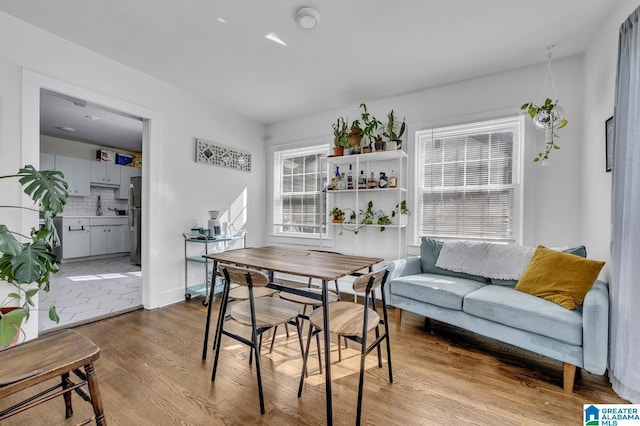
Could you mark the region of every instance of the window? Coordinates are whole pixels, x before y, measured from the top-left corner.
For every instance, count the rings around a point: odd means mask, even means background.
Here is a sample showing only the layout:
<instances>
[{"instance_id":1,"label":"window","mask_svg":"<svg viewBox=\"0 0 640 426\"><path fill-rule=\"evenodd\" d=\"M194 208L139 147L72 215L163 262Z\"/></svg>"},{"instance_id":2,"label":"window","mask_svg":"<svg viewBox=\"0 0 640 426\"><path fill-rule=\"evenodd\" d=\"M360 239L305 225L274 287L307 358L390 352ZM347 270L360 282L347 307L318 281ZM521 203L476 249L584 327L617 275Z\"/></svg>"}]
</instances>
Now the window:
<instances>
[{"instance_id":1,"label":"window","mask_svg":"<svg viewBox=\"0 0 640 426\"><path fill-rule=\"evenodd\" d=\"M274 156L274 199L274 234L290 234L313 235L326 232L325 227L325 197L322 191L326 180L326 167L323 167L321 159L325 156L329 148L325 145L298 149L277 151Z\"/></svg>"},{"instance_id":2,"label":"window","mask_svg":"<svg viewBox=\"0 0 640 426\"><path fill-rule=\"evenodd\" d=\"M416 132L418 155L418 236L434 236L443 238L474 239L501 242L519 242L521 233L520 206L520 150L523 131L523 116L439 128Z\"/></svg>"}]
</instances>

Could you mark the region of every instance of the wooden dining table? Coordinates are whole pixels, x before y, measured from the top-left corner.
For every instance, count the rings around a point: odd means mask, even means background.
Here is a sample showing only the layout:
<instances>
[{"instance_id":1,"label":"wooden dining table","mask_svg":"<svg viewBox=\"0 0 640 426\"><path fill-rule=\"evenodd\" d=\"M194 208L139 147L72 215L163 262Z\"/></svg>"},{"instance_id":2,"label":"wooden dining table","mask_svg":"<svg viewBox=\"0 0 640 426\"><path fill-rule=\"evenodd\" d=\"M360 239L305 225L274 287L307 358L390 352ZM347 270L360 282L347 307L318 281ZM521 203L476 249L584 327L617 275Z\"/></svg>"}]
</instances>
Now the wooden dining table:
<instances>
[{"instance_id":1,"label":"wooden dining table","mask_svg":"<svg viewBox=\"0 0 640 426\"><path fill-rule=\"evenodd\" d=\"M324 340L326 395L326 407L327 425L332 425L331 369L330 352L330 336L328 308L328 283L349 275L358 275L358 271L366 270L371 271L374 265L383 261L383 258L346 255L324 251L274 246L247 248L217 253L210 253L203 257L213 260L213 271L217 271L218 262L233 264L258 269L269 270L271 282L268 286L278 290L322 299ZM273 274L276 272L317 279L322 281L322 290L320 295L308 291L304 288L291 287L273 282ZM205 329L202 359L206 360L214 288L216 273L212 277L209 300ZM218 317L218 321L224 320ZM218 325L216 332L220 329Z\"/></svg>"}]
</instances>

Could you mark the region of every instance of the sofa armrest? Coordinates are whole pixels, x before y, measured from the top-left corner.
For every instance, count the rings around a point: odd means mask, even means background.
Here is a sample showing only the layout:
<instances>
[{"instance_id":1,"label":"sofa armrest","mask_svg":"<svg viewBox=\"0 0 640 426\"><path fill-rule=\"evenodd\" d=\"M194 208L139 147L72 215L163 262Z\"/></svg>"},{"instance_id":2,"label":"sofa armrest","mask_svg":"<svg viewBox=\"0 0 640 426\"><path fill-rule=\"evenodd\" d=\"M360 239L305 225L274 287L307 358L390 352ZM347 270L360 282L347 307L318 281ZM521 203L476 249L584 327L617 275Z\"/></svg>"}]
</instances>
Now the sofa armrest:
<instances>
[{"instance_id":1,"label":"sofa armrest","mask_svg":"<svg viewBox=\"0 0 640 426\"><path fill-rule=\"evenodd\" d=\"M389 281L399 277L418 274L422 273L421 260L419 256L411 256L406 258L394 260L388 264L389 274Z\"/></svg>"},{"instance_id":2,"label":"sofa armrest","mask_svg":"<svg viewBox=\"0 0 640 426\"><path fill-rule=\"evenodd\" d=\"M420 256L411 256L406 258L394 260L388 263L387 265L389 272L387 283L384 289L386 299L390 304L391 300L390 294L391 290L391 280L404 276L413 275L422 273L421 259Z\"/></svg>"},{"instance_id":3,"label":"sofa armrest","mask_svg":"<svg viewBox=\"0 0 640 426\"><path fill-rule=\"evenodd\" d=\"M583 367L588 371L592 373L602 375L606 371L608 360L609 334L609 295L607 285L601 281L597 281L587 293L584 299L583 306Z\"/></svg>"}]
</instances>

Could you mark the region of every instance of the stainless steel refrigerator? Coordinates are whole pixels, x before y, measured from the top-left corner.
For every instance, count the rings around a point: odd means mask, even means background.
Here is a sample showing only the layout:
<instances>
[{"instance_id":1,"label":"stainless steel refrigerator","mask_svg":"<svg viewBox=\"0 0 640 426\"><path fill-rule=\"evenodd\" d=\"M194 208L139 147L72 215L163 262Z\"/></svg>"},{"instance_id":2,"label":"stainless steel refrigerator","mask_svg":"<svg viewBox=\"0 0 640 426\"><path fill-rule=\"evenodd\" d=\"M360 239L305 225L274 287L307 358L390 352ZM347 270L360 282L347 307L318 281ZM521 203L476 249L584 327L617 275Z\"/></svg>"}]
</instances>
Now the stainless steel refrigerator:
<instances>
[{"instance_id":1,"label":"stainless steel refrigerator","mask_svg":"<svg viewBox=\"0 0 640 426\"><path fill-rule=\"evenodd\" d=\"M128 201L128 209L130 233L130 261L137 265L141 265L141 222L142 200L141 194L142 190L141 186L142 182L142 176L137 176L135 177L131 177L130 182Z\"/></svg>"}]
</instances>

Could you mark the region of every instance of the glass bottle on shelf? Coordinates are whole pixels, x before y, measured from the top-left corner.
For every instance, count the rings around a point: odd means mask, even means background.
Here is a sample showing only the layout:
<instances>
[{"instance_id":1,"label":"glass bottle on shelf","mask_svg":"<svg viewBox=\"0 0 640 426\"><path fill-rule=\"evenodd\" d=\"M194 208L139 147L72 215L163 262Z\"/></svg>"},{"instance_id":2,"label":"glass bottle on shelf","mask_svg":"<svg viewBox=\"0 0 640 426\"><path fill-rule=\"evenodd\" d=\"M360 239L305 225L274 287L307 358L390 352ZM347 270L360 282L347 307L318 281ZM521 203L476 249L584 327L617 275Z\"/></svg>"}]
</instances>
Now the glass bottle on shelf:
<instances>
[{"instance_id":1,"label":"glass bottle on shelf","mask_svg":"<svg viewBox=\"0 0 640 426\"><path fill-rule=\"evenodd\" d=\"M346 189L353 190L354 188L352 170L352 166L350 163L349 167L349 171L347 177L347 182Z\"/></svg>"},{"instance_id":2,"label":"glass bottle on shelf","mask_svg":"<svg viewBox=\"0 0 640 426\"><path fill-rule=\"evenodd\" d=\"M345 174L343 173L341 173L339 183L339 189L344 190L346 189L346 184L347 186Z\"/></svg>"},{"instance_id":3,"label":"glass bottle on shelf","mask_svg":"<svg viewBox=\"0 0 640 426\"><path fill-rule=\"evenodd\" d=\"M380 172L379 185L380 188L387 188L388 184L387 178L385 172Z\"/></svg>"},{"instance_id":4,"label":"glass bottle on shelf","mask_svg":"<svg viewBox=\"0 0 640 426\"><path fill-rule=\"evenodd\" d=\"M394 170L392 170L388 180L388 187L391 188L396 188L397 186L398 180L397 175L396 175Z\"/></svg>"},{"instance_id":5,"label":"glass bottle on shelf","mask_svg":"<svg viewBox=\"0 0 640 426\"><path fill-rule=\"evenodd\" d=\"M366 189L367 187L367 182L366 178L364 174L364 170L362 170L361 169L360 174L358 181L358 189Z\"/></svg>"},{"instance_id":6,"label":"glass bottle on shelf","mask_svg":"<svg viewBox=\"0 0 640 426\"><path fill-rule=\"evenodd\" d=\"M378 187L378 183L376 180L373 172L371 172L371 174L367 182L367 188L369 189L376 188Z\"/></svg>"}]
</instances>

